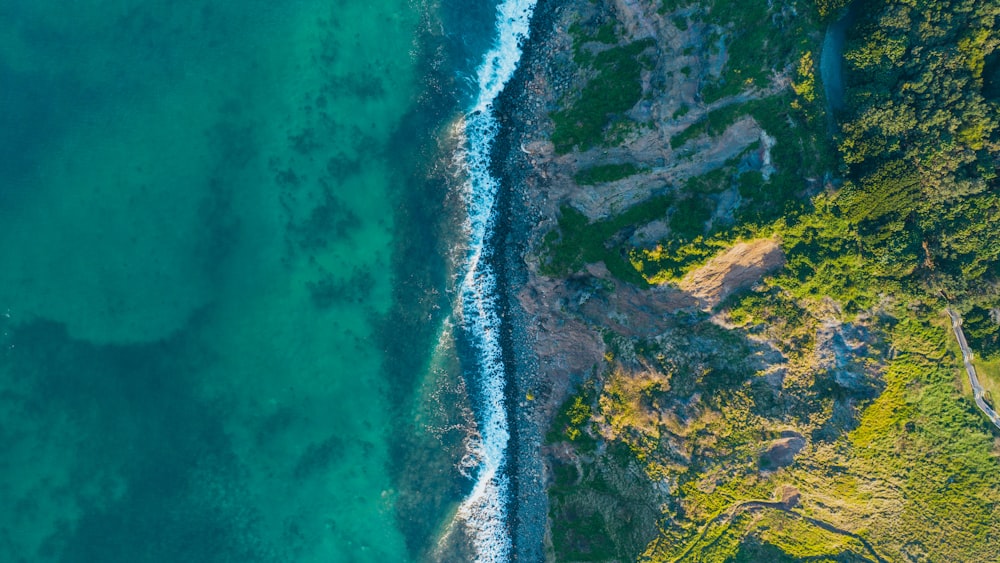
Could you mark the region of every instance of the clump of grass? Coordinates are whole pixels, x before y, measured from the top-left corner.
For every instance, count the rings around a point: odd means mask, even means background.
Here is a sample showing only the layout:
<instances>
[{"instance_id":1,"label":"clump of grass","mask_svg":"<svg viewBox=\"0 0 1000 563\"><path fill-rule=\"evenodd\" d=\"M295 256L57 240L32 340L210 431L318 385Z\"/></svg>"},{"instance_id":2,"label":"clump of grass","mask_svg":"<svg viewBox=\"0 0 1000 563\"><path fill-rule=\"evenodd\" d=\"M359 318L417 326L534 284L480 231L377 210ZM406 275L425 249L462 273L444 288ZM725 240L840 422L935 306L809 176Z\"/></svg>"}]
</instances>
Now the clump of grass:
<instances>
[{"instance_id":1,"label":"clump of grass","mask_svg":"<svg viewBox=\"0 0 1000 563\"><path fill-rule=\"evenodd\" d=\"M595 56L591 65L596 74L580 92L579 98L563 109L551 114L555 127L551 137L557 153L564 154L575 148L585 150L601 143L605 129L617 115L629 110L641 99L642 91L640 76L645 63L642 53L655 43L650 39L602 51Z\"/></svg>"},{"instance_id":2,"label":"clump of grass","mask_svg":"<svg viewBox=\"0 0 1000 563\"><path fill-rule=\"evenodd\" d=\"M685 192L693 197L722 192L730 186L733 169L729 166L716 169L705 174L689 178L685 183Z\"/></svg>"},{"instance_id":3,"label":"clump of grass","mask_svg":"<svg viewBox=\"0 0 1000 563\"><path fill-rule=\"evenodd\" d=\"M631 265L621 242L613 240L620 231L632 226L644 224L665 216L674 199L671 195L666 195L653 198L631 208L619 215L602 221L590 222L586 216L570 206L563 206L558 221L558 228L544 235L542 252L543 256L542 274L552 276L564 276L580 270L588 263L603 262L612 274L620 280L644 287L648 283Z\"/></svg>"},{"instance_id":4,"label":"clump of grass","mask_svg":"<svg viewBox=\"0 0 1000 563\"><path fill-rule=\"evenodd\" d=\"M769 86L772 69L780 67L789 55L808 41L805 31L810 26L815 24L810 11L803 10L805 17L775 20L776 14L763 2L741 2L734 0L715 0L710 3L709 12L716 23L726 24L727 50L728 57L721 76L716 80L705 85L702 89L702 99L707 104L749 89L762 88ZM775 25L781 25L780 32Z\"/></svg>"},{"instance_id":5,"label":"clump of grass","mask_svg":"<svg viewBox=\"0 0 1000 563\"><path fill-rule=\"evenodd\" d=\"M640 172L640 168L631 163L625 163L623 164L612 164L595 166L579 172L574 177L574 181L579 185L593 185L611 182L626 178Z\"/></svg>"},{"instance_id":6,"label":"clump of grass","mask_svg":"<svg viewBox=\"0 0 1000 563\"><path fill-rule=\"evenodd\" d=\"M728 245L722 237L705 238L699 235L690 240L683 240L679 238L670 238L650 249L632 249L629 255L630 263L634 270L640 274L647 283L655 285L678 280L688 272L699 266Z\"/></svg>"},{"instance_id":7,"label":"clump of grass","mask_svg":"<svg viewBox=\"0 0 1000 563\"><path fill-rule=\"evenodd\" d=\"M708 113L701 119L670 139L671 148L676 150L691 140L702 135L716 136L721 134L741 117L750 113L754 108L756 102L748 102L744 104L734 104L717 109Z\"/></svg>"},{"instance_id":8,"label":"clump of grass","mask_svg":"<svg viewBox=\"0 0 1000 563\"><path fill-rule=\"evenodd\" d=\"M546 436L546 442L551 443L566 441L573 442L578 451L585 452L590 452L596 449L597 442L589 429L592 424L593 406L596 399L596 391L595 382L592 378L582 385L579 391L564 402L552 424L552 427Z\"/></svg>"}]
</instances>

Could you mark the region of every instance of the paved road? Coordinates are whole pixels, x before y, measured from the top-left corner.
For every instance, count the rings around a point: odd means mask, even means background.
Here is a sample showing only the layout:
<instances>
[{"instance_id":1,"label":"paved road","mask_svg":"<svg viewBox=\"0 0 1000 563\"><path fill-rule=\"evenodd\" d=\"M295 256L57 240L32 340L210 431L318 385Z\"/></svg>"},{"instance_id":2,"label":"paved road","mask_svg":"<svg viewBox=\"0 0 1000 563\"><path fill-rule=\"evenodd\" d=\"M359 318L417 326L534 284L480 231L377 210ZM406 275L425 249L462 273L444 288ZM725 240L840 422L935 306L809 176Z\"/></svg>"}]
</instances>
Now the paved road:
<instances>
[{"instance_id":1,"label":"paved road","mask_svg":"<svg viewBox=\"0 0 1000 563\"><path fill-rule=\"evenodd\" d=\"M963 359L964 363L974 394L975 403L980 409L992 422L996 426L1000 429L1000 416L983 400L984 391L979 382L973 363L973 354L969 348L962 327L962 320L958 313L949 308L945 309L951 319L952 326L962 351Z\"/></svg>"}]
</instances>

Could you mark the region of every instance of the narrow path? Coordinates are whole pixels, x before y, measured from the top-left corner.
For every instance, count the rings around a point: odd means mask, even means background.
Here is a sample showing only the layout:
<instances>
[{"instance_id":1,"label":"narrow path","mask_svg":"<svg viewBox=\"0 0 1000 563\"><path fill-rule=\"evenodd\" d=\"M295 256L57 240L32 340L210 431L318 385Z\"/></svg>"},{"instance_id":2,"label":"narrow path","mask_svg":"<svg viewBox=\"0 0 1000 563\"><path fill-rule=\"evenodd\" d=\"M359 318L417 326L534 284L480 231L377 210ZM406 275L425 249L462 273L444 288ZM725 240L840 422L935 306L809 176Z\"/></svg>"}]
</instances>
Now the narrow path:
<instances>
[{"instance_id":1,"label":"narrow path","mask_svg":"<svg viewBox=\"0 0 1000 563\"><path fill-rule=\"evenodd\" d=\"M975 403L997 428L1000 428L1000 417L984 400L984 390L980 384L973 362L973 354L969 348L962 327L962 320L959 314L949 307L945 309L951 319L951 323L962 352L963 360L973 391Z\"/></svg>"}]
</instances>

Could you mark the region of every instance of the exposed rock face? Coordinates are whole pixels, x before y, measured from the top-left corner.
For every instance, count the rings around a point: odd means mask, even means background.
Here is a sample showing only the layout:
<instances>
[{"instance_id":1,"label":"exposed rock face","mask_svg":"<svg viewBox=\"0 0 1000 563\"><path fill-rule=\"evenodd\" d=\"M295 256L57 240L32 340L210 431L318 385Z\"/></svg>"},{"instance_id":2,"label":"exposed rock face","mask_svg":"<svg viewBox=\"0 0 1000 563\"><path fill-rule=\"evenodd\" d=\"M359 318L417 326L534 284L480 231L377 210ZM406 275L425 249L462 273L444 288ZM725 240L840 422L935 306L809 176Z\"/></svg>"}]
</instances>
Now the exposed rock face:
<instances>
[{"instance_id":1,"label":"exposed rock face","mask_svg":"<svg viewBox=\"0 0 1000 563\"><path fill-rule=\"evenodd\" d=\"M564 96L578 93L590 77L587 71L576 65L573 59L574 39L568 31L574 23L593 17L597 8L591 3L571 2L564 5L552 36L548 41L548 58L533 71L527 89L534 97L532 105L537 114L524 120L537 129L526 135L522 148L545 183L545 199L541 203L547 210L546 216L555 217L559 204L568 203L593 220L618 213L659 193L673 190L689 178L699 176L717 168L759 142L767 146L768 135L752 117L743 117L715 136L702 135L677 148L671 146L671 139L715 110L769 96L788 87L790 81L786 75L775 75L767 89L744 92L709 104L702 103L699 91L700 78L718 74L726 59L725 50L700 49L719 30L701 25L691 25L681 29L669 18L659 13L661 2L645 0L612 0L610 16L622 23L625 43L650 38L656 41L655 65L642 74L643 99L626 114L638 126L624 134L618 142L559 155L548 138L551 128L548 112L558 108ZM576 173L595 166L625 163L636 164L641 173L616 181L590 186L579 186L572 180Z\"/></svg>"},{"instance_id":2,"label":"exposed rock face","mask_svg":"<svg viewBox=\"0 0 1000 563\"><path fill-rule=\"evenodd\" d=\"M688 48L702 45L712 30L697 25L681 29L669 18L659 13L660 3L646 0L614 0L607 15L622 23L625 42L652 37L658 50L654 66L643 73L643 99L628 115L647 124L626 135L618 144L558 155L549 139L552 125L548 112L558 108L563 97L579 91L588 77L573 61L574 40L568 31L573 23L595 16L596 4L581 1L564 4L557 14L551 35L547 37L543 56L529 60L522 119L528 126L519 145L531 168L525 181L526 206L540 219L532 238L536 241L554 226L561 205L570 204L591 219L606 218L716 168L767 136L754 119L747 117L735 121L719 135L697 137L676 150L670 146L670 139L713 110L765 96L771 92L748 92L710 104L700 103L697 76L709 75L726 59L725 51L710 56L706 50ZM626 335L649 337L667 329L669 312L695 309L716 302L746 283L751 284L783 260L775 242L750 252L760 252L760 263L732 264L733 274L722 279L720 285L694 294L665 286L644 291L616 281L602 265L590 265L585 275L600 281L610 290L602 292L577 281L547 278L538 273L538 257L528 256L529 281L518 298L530 317L535 319L542 391L554 391L547 413L560 404L571 379L580 377L603 359L604 345L596 327L607 326ZM617 181L581 186L574 181L574 175L595 165L633 163L641 172ZM653 223L642 232L655 239L667 232L667 226ZM739 204L739 194L732 194L720 208L724 216ZM783 89L788 82L776 78L770 89ZM676 115L681 106L686 108L683 116ZM690 67L691 77L680 71Z\"/></svg>"},{"instance_id":3,"label":"exposed rock face","mask_svg":"<svg viewBox=\"0 0 1000 563\"><path fill-rule=\"evenodd\" d=\"M639 0L616 0L615 5L620 19L626 27L627 33L636 39L641 39L649 37L653 37L656 35L655 24L646 14L646 10Z\"/></svg>"},{"instance_id":4,"label":"exposed rock face","mask_svg":"<svg viewBox=\"0 0 1000 563\"><path fill-rule=\"evenodd\" d=\"M731 125L719 137L711 138L706 136L693 141L682 148L689 157L682 159L676 158L669 144L669 135L664 136L662 131L653 131L638 137L626 146L572 154L561 158L559 162L564 164L569 173L595 166L610 163L644 163L670 162L662 166L649 167L645 172L617 181L573 190L568 194L571 204L593 220L620 212L692 177L698 176L721 166L728 160L737 156L765 134L753 118L744 118ZM555 176L559 181L572 182L572 176Z\"/></svg>"},{"instance_id":5,"label":"exposed rock face","mask_svg":"<svg viewBox=\"0 0 1000 563\"><path fill-rule=\"evenodd\" d=\"M652 338L672 328L674 324L665 313L694 307L697 302L678 290L667 286L645 290L614 280L603 263L587 266L587 273L603 281L602 292L596 298L579 304L579 313L595 326L604 326L612 329L619 334L630 337Z\"/></svg>"},{"instance_id":6,"label":"exposed rock face","mask_svg":"<svg viewBox=\"0 0 1000 563\"><path fill-rule=\"evenodd\" d=\"M610 545L631 555L617 560L633 560L670 520L673 534L691 523L684 521L699 505L685 503L676 476L688 471L694 461L720 464L705 476L699 490L724 485L737 453L714 433L725 428L729 411L711 400L721 390L739 390L760 403L745 407L755 421L766 420L765 435L774 438L774 428L788 428L792 409L808 410L792 394L813 389L814 363L832 367L824 373L848 373L838 385L853 386L850 374L865 374L855 357L866 353L853 329L822 325L826 316L803 312L799 332L790 336L781 318L755 321L759 326L726 324L725 311L704 315L734 293L755 286L786 263L779 239L769 238L736 243L685 276L679 283L640 288L615 277L601 261L573 266L573 273L546 274L545 234L559 229L560 208L568 204L593 222L613 218L661 193L688 198L687 185L722 167L731 175L754 170L765 178L775 171L771 150L777 141L752 116L735 117L730 124L672 145L670 140L715 110L768 96L788 85L786 77L774 76L767 91L745 91L710 104L702 103L698 88L702 78L720 74L727 52L700 48L723 31L701 23L678 28L673 19L657 12L662 2L649 0L612 0L598 3L573 0L561 4L541 55L526 60L525 102L517 119L527 124L516 146L527 163L521 196L525 210L537 218L526 257L527 280L517 297L529 320L529 337L538 362L530 390L530 412L541 428L551 429L566 399L591 383L592 428L581 441L554 439L542 448L550 496L549 547L572 561L572 554L593 554ZM631 126L617 142L559 155L550 139L553 123L549 115L581 91L590 76L572 60L577 46L569 30L574 23L617 21L621 44L649 37L656 41L656 52L641 77L643 99L625 114ZM807 457L821 438L800 427L768 442L755 433L739 445L752 478ZM674 214L666 213L615 232L605 251L619 245L627 268L627 247L640 248L671 237ZM703 194L711 207L705 229L734 224L734 212L741 207L741 186L728 180ZM597 166L631 164L638 173L615 180L579 186L574 177ZM792 356L781 340L816 335L816 352ZM852 402L838 401L829 425L832 432L851 425ZM790 486L775 497L791 509L798 504L799 491ZM591 53L612 47L587 40L582 47Z\"/></svg>"},{"instance_id":7,"label":"exposed rock face","mask_svg":"<svg viewBox=\"0 0 1000 563\"><path fill-rule=\"evenodd\" d=\"M575 296L577 302L581 297L577 290L569 288L559 280L545 279L537 279L535 283L525 288L519 296L523 307L535 322L534 326L537 334L536 351L543 363L545 372L567 374L586 372L602 357L604 346L597 334L593 333L582 320L559 313L559 303L573 303ZM550 309L550 304L554 306L554 310Z\"/></svg>"},{"instance_id":8,"label":"exposed rock face","mask_svg":"<svg viewBox=\"0 0 1000 563\"><path fill-rule=\"evenodd\" d=\"M770 238L739 243L708 261L705 265L687 274L679 283L679 287L702 302L707 309L711 309L733 292L750 287L759 282L764 275L784 265L785 258L777 239Z\"/></svg>"},{"instance_id":9,"label":"exposed rock face","mask_svg":"<svg viewBox=\"0 0 1000 563\"><path fill-rule=\"evenodd\" d=\"M837 386L857 394L864 394L872 391L873 380L875 369L862 362L867 355L866 348L874 338L864 325L852 323L841 323L835 316L824 319L816 334L815 363L817 370L828 372Z\"/></svg>"},{"instance_id":10,"label":"exposed rock face","mask_svg":"<svg viewBox=\"0 0 1000 563\"><path fill-rule=\"evenodd\" d=\"M806 442L804 438L796 433L788 433L792 435L772 441L762 456L762 466L767 469L774 469L787 466L793 463L795 455L799 453L805 446Z\"/></svg>"}]
</instances>

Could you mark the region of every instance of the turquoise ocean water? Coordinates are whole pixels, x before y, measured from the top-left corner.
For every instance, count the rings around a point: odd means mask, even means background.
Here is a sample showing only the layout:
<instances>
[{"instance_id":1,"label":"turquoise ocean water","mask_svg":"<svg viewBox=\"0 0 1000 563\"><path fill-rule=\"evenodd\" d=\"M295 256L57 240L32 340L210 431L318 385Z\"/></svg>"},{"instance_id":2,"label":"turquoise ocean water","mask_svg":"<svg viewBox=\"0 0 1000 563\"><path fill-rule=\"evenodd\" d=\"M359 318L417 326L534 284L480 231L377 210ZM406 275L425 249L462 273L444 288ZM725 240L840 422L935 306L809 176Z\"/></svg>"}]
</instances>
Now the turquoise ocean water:
<instances>
[{"instance_id":1,"label":"turquoise ocean water","mask_svg":"<svg viewBox=\"0 0 1000 563\"><path fill-rule=\"evenodd\" d=\"M120 562L171 561L404 561L443 557L435 545L483 472L474 396L454 348L455 312L468 253L451 251L468 238L467 198L454 163L455 125L481 92L475 71L496 37L496 3L329 0L158 0L7 0L0 4L0 444L0 561Z\"/></svg>"}]
</instances>

